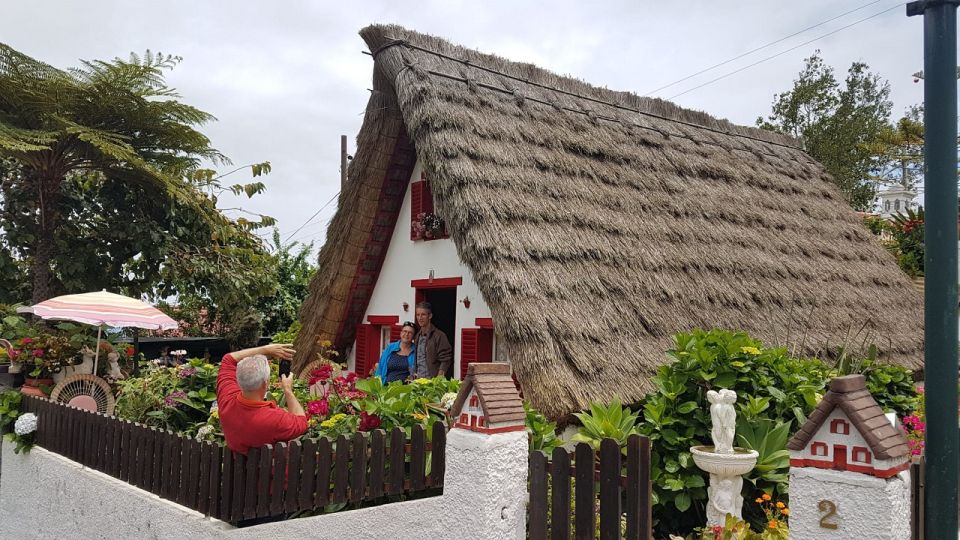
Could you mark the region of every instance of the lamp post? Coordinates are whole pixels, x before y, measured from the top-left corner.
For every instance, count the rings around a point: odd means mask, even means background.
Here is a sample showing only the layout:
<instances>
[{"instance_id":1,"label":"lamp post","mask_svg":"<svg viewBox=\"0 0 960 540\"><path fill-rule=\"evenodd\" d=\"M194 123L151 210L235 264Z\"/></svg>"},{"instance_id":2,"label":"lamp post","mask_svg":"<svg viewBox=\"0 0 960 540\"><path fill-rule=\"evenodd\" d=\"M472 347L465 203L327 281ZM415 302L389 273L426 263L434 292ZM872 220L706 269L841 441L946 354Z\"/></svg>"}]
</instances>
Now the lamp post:
<instances>
[{"instance_id":1,"label":"lamp post","mask_svg":"<svg viewBox=\"0 0 960 540\"><path fill-rule=\"evenodd\" d=\"M907 4L907 16L924 15L924 95L926 212L925 217L925 395L927 420L926 443L925 536L932 540L956 539L958 532L958 465L960 442L958 427L958 314L957 155L956 11L960 0L920 0Z\"/></svg>"}]
</instances>

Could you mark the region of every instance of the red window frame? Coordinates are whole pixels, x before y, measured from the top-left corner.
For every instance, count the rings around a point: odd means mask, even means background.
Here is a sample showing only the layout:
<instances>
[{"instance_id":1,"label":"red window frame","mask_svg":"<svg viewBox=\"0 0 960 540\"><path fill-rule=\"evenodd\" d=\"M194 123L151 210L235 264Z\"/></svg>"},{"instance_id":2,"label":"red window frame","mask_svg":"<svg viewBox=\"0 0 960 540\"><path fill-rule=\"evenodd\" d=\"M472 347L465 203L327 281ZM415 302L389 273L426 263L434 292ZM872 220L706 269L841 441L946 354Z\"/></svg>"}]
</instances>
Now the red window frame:
<instances>
[{"instance_id":1,"label":"red window frame","mask_svg":"<svg viewBox=\"0 0 960 540\"><path fill-rule=\"evenodd\" d=\"M872 454L867 448L863 447L853 447L852 452L852 461L855 462L867 464L872 464Z\"/></svg>"},{"instance_id":2,"label":"red window frame","mask_svg":"<svg viewBox=\"0 0 960 540\"><path fill-rule=\"evenodd\" d=\"M810 446L810 451L811 455L816 456L821 456L826 457L828 454L828 446L823 442L815 442Z\"/></svg>"},{"instance_id":3,"label":"red window frame","mask_svg":"<svg viewBox=\"0 0 960 540\"><path fill-rule=\"evenodd\" d=\"M837 418L832 420L830 426L830 431L832 434L849 435L849 423L845 420Z\"/></svg>"},{"instance_id":4,"label":"red window frame","mask_svg":"<svg viewBox=\"0 0 960 540\"><path fill-rule=\"evenodd\" d=\"M390 327L390 342L399 340L400 331L402 327L398 324L399 316L376 315L368 315L367 319L368 323L357 325L355 353L355 372L361 377L368 377L371 373L374 365L378 362L383 350L383 345L381 341L384 327Z\"/></svg>"}]
</instances>

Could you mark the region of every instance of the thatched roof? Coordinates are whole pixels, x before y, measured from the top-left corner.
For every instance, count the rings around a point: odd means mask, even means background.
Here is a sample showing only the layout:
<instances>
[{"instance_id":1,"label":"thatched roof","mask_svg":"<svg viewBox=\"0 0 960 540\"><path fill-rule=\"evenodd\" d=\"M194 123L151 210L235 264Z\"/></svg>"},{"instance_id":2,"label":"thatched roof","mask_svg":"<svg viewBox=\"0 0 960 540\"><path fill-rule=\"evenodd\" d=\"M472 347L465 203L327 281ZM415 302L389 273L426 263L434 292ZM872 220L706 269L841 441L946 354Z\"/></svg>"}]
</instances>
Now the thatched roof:
<instances>
[{"instance_id":1,"label":"thatched roof","mask_svg":"<svg viewBox=\"0 0 960 540\"><path fill-rule=\"evenodd\" d=\"M697 327L740 328L771 343L803 345L809 351L869 333L888 360L918 368L922 354L922 313L920 299L889 253L870 234L819 165L785 136L739 126L659 100L603 89L526 64L515 63L395 26L372 26L360 31L374 56L373 89L348 180L319 258L320 268L303 309L299 359L302 364L313 356L312 336L318 334L343 347L352 342L355 324L361 323L416 153L430 174L437 212L446 219L461 260L471 271L490 309L526 398L553 419L615 396L630 403L653 388L648 378L664 361L671 334Z\"/></svg>"}]
</instances>

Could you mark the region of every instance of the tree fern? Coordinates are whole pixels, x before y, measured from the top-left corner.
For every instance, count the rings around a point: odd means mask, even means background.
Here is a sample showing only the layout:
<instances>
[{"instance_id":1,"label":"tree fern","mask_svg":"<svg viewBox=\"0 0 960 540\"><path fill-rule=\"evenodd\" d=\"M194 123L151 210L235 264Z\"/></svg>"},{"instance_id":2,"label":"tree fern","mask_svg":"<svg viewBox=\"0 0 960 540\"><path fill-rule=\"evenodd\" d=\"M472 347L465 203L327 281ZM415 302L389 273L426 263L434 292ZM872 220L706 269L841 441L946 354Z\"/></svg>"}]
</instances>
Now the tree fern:
<instances>
[{"instance_id":1,"label":"tree fern","mask_svg":"<svg viewBox=\"0 0 960 540\"><path fill-rule=\"evenodd\" d=\"M146 188L160 200L166 199L188 208L212 228L230 227L213 203L197 194L194 187L185 177L205 160L220 164L230 163L197 128L214 119L212 115L180 102L174 89L166 84L164 73L179 64L181 57L148 51L142 56L132 54L126 59L84 61L76 68L61 70L27 56L4 44L0 44L0 158L12 158L22 166L24 192L41 194L33 201L38 218L32 245L25 247L25 255L31 262L34 281L33 301L42 300L47 294L51 280L50 264L55 234L63 222L65 210L58 206L70 174L86 171L98 172L113 180Z\"/></svg>"}]
</instances>

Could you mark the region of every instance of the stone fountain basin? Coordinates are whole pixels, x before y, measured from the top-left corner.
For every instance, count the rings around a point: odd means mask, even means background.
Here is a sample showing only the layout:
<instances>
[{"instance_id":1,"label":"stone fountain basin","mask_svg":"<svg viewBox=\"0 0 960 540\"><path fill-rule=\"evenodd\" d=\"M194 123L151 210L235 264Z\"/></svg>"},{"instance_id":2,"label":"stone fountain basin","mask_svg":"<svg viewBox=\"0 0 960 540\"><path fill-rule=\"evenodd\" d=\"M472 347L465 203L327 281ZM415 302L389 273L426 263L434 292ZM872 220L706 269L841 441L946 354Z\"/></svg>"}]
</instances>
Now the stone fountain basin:
<instances>
[{"instance_id":1,"label":"stone fountain basin","mask_svg":"<svg viewBox=\"0 0 960 540\"><path fill-rule=\"evenodd\" d=\"M721 476L730 476L743 475L753 470L759 456L758 452L738 447L734 448L734 452L729 454L721 454L714 451L714 446L703 445L690 448L695 463L701 470Z\"/></svg>"}]
</instances>

